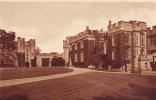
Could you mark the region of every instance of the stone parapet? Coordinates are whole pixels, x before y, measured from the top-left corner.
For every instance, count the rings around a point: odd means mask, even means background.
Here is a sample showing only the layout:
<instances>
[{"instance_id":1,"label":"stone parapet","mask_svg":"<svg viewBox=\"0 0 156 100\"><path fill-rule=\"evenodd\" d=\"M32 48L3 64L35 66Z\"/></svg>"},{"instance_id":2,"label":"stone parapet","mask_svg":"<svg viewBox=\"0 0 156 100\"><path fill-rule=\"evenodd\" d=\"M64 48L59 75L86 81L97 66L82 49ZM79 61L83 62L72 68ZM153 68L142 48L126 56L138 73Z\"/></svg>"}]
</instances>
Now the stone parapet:
<instances>
[{"instance_id":1,"label":"stone parapet","mask_svg":"<svg viewBox=\"0 0 156 100\"><path fill-rule=\"evenodd\" d=\"M108 27L108 33L111 33L122 30L129 31L135 31L146 30L147 29L147 25L145 22L137 21L139 22L135 21L130 21L128 22L124 21L120 21L117 23L111 24L111 22L110 20Z\"/></svg>"}]
</instances>

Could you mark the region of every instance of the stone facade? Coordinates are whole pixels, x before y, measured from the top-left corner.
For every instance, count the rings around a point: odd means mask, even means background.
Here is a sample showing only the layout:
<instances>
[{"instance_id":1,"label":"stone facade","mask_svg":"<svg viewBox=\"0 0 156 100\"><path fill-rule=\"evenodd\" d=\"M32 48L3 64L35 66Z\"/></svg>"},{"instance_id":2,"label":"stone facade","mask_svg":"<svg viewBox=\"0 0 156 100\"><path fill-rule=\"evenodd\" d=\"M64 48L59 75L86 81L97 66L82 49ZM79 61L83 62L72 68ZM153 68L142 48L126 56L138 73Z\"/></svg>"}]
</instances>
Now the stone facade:
<instances>
[{"instance_id":1,"label":"stone facade","mask_svg":"<svg viewBox=\"0 0 156 100\"><path fill-rule=\"evenodd\" d=\"M113 24L112 25L110 20L108 27L108 45L107 50L109 63L111 64L112 68L123 68L123 67L126 63L128 66L128 70L137 70L141 68L141 69L145 69L145 67L148 63L148 66L150 66L147 59L146 48L146 37L147 31L146 33L147 26L145 22L135 21L131 21L127 22L123 21L120 21L116 24L117 23Z\"/></svg>"},{"instance_id":2,"label":"stone facade","mask_svg":"<svg viewBox=\"0 0 156 100\"><path fill-rule=\"evenodd\" d=\"M69 62L69 47L70 49L69 42L69 37L67 37L66 40L63 40L63 46L64 52L63 53L63 57L65 61L65 65L68 66L69 64L68 60Z\"/></svg>"},{"instance_id":3,"label":"stone facade","mask_svg":"<svg viewBox=\"0 0 156 100\"><path fill-rule=\"evenodd\" d=\"M150 57L150 63L153 70L156 70L156 26L153 26L152 29L148 28L147 31L147 52Z\"/></svg>"},{"instance_id":4,"label":"stone facade","mask_svg":"<svg viewBox=\"0 0 156 100\"><path fill-rule=\"evenodd\" d=\"M94 66L98 67L102 67L102 66L107 69L111 69L130 70L151 70L149 59L150 59L147 54L147 47L149 46L146 46L148 41L146 37L149 37L147 31L147 25L145 22L137 21L130 21L128 22L124 21L120 21L117 23L112 24L110 20L109 23L107 33L102 30L98 31L99 30L90 30L88 26L87 26L85 31L79 33L78 35L74 36L67 37L65 41L63 41L64 43L64 53L66 61L67 62L69 66L82 67L86 67L91 65Z\"/></svg>"},{"instance_id":5,"label":"stone facade","mask_svg":"<svg viewBox=\"0 0 156 100\"><path fill-rule=\"evenodd\" d=\"M91 55L94 51L94 47L93 49L94 45L95 38L92 33L92 31L88 28L90 27L86 27L86 30L83 32L82 32L75 36L69 38L69 43L70 47L69 54L69 66L82 67L86 67L90 65L91 63L92 65L92 61L93 59L91 57Z\"/></svg>"},{"instance_id":6,"label":"stone facade","mask_svg":"<svg viewBox=\"0 0 156 100\"><path fill-rule=\"evenodd\" d=\"M18 59L19 65L19 66L24 67L25 66L29 67L27 66L31 66L35 67L36 65L36 51L35 53L36 49L36 46L35 39L30 39L29 41L25 41L25 39L20 37L17 37L17 52L19 60Z\"/></svg>"},{"instance_id":7,"label":"stone facade","mask_svg":"<svg viewBox=\"0 0 156 100\"><path fill-rule=\"evenodd\" d=\"M97 63L95 62L100 61L102 60L100 55L104 54L104 33L106 33L102 30L100 31L94 30L90 30L88 26L87 26L85 31L81 32L77 35L75 36L67 37L67 40L63 42L67 42L68 40L68 49L64 48L64 52L67 52L64 54L67 54L66 57L68 56L68 63L67 61L68 65L68 66L83 67L88 67L89 65L93 65L100 66L95 64ZM69 49L69 54L68 52Z\"/></svg>"},{"instance_id":8,"label":"stone facade","mask_svg":"<svg viewBox=\"0 0 156 100\"><path fill-rule=\"evenodd\" d=\"M148 28L147 31L147 51L149 54L156 53L156 26L153 26L152 29Z\"/></svg>"},{"instance_id":9,"label":"stone facade","mask_svg":"<svg viewBox=\"0 0 156 100\"><path fill-rule=\"evenodd\" d=\"M97 68L101 68L105 66L106 67L107 67L107 63L108 63L107 59L107 55L106 51L108 42L107 39L108 33L103 31L103 29L99 30L101 31L93 30L93 34L95 34L95 41L94 52L92 56L93 56L93 65Z\"/></svg>"},{"instance_id":10,"label":"stone facade","mask_svg":"<svg viewBox=\"0 0 156 100\"><path fill-rule=\"evenodd\" d=\"M60 54L56 52L51 52L53 53L41 53L37 54L37 66L42 67L48 67L52 66L51 63L52 58L57 57L62 57L62 54Z\"/></svg>"}]
</instances>

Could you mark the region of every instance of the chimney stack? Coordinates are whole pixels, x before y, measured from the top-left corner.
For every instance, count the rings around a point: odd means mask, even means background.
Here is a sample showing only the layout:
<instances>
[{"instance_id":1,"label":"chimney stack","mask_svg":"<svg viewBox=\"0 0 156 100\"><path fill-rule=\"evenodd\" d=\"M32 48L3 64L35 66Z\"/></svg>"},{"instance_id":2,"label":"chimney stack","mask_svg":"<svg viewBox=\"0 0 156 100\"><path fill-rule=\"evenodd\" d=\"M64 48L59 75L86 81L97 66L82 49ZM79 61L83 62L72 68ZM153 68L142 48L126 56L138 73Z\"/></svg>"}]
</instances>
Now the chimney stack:
<instances>
[{"instance_id":1,"label":"chimney stack","mask_svg":"<svg viewBox=\"0 0 156 100\"><path fill-rule=\"evenodd\" d=\"M89 30L89 26L86 26L86 30Z\"/></svg>"}]
</instances>

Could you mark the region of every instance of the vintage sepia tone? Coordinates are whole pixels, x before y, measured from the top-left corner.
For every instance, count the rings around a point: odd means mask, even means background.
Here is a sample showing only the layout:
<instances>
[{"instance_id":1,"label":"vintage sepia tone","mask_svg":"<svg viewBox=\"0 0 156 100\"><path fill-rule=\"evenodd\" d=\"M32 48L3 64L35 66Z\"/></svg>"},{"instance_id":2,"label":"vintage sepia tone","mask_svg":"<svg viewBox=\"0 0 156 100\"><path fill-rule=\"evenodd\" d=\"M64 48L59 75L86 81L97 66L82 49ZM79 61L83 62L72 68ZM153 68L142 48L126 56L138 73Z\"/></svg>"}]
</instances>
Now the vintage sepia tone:
<instances>
[{"instance_id":1,"label":"vintage sepia tone","mask_svg":"<svg viewBox=\"0 0 156 100\"><path fill-rule=\"evenodd\" d=\"M156 100L156 18L156 2L120 2L86 1L42 1L30 1L23 2L25 1L0 1L0 100Z\"/></svg>"}]
</instances>

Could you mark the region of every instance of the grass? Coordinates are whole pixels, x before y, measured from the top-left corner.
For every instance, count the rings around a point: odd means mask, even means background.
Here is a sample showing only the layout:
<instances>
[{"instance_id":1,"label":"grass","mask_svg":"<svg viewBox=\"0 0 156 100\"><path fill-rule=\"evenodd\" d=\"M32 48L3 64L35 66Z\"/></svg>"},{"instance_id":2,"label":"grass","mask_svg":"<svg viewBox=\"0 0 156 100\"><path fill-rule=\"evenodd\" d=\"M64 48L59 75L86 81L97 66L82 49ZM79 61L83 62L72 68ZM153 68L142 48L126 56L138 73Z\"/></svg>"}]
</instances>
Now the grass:
<instances>
[{"instance_id":1,"label":"grass","mask_svg":"<svg viewBox=\"0 0 156 100\"><path fill-rule=\"evenodd\" d=\"M0 69L0 80L16 79L23 78L35 77L40 76L51 75L64 73L71 72L74 70L62 67L32 67L30 68L6 68Z\"/></svg>"},{"instance_id":2,"label":"grass","mask_svg":"<svg viewBox=\"0 0 156 100\"><path fill-rule=\"evenodd\" d=\"M154 76L149 76L122 74L115 74L105 73L93 72L90 72L82 74L67 77L48 80L37 82L35 82L24 84L19 85L0 88L0 100L156 100L156 77Z\"/></svg>"}]
</instances>

